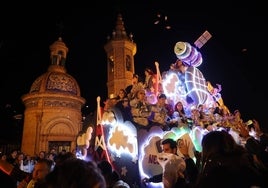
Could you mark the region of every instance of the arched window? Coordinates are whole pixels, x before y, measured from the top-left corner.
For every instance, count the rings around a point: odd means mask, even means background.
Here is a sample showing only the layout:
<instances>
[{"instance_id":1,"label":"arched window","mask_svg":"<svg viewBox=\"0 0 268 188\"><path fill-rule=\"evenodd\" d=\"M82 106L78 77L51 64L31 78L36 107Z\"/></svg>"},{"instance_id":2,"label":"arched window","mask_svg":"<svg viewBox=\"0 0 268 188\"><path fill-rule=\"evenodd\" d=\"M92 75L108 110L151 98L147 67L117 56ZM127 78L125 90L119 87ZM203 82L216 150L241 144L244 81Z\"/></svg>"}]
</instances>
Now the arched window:
<instances>
[{"instance_id":1,"label":"arched window","mask_svg":"<svg viewBox=\"0 0 268 188\"><path fill-rule=\"evenodd\" d=\"M131 64L131 58L128 54L126 57L126 69L127 71L131 71L131 67L132 69Z\"/></svg>"}]
</instances>

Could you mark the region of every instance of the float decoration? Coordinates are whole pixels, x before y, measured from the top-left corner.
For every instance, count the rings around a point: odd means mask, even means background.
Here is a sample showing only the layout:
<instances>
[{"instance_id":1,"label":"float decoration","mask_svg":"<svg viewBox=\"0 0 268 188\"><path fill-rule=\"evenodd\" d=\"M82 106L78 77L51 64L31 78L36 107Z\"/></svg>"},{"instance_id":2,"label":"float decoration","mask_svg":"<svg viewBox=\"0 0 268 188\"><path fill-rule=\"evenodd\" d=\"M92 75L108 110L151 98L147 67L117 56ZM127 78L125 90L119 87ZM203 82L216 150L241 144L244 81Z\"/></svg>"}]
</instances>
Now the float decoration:
<instances>
[{"instance_id":1,"label":"float decoration","mask_svg":"<svg viewBox=\"0 0 268 188\"><path fill-rule=\"evenodd\" d=\"M112 166L120 173L122 179L128 183L132 187L142 187L141 180L142 178L151 176L162 172L161 162L157 159L162 151L160 146L161 141L166 138L171 138L178 141L180 139L186 140L189 144L189 150L194 149L201 152L201 141L202 137L205 133L199 128L194 129L173 127L170 131L163 131L159 126L153 126L149 129L143 129L137 130L135 125L132 122L123 120L120 110L116 108L105 109L102 114L100 106L100 98L96 98L98 103L97 108L95 128L92 137L95 142L90 146L88 154L93 156L96 161L106 159L111 162ZM167 101L174 105L180 100L189 114L193 106L196 107L200 104L207 105L216 104L215 95L220 96L220 90L214 90L214 95L212 91L213 87L208 88L208 84L202 73L197 67L201 65L203 61L202 56L197 47L201 48L204 44L211 36L206 30L195 43L196 48L189 43L180 41L175 44L174 49L174 53L178 59L175 63L171 65L169 70L160 74L159 66L158 62L155 62L156 70L156 82L155 95L163 93L167 96ZM150 183L149 187L162 187L162 183ZM194 152L188 154L194 158ZM90 125L94 123L87 123ZM218 96L218 101L220 101Z\"/></svg>"}]
</instances>

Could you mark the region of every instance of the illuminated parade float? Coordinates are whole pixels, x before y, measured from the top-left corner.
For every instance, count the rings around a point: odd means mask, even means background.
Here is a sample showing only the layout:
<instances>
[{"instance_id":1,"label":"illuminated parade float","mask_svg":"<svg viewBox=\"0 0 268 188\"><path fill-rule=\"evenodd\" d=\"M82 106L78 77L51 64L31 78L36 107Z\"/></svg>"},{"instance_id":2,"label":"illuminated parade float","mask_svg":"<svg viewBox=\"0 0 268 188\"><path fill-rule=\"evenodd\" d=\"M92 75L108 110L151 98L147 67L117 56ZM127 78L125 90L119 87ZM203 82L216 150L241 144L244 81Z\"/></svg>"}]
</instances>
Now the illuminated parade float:
<instances>
[{"instance_id":1,"label":"illuminated parade float","mask_svg":"<svg viewBox=\"0 0 268 188\"><path fill-rule=\"evenodd\" d=\"M120 174L123 180L127 182L132 187L142 187L146 185L141 182L143 178L152 176L163 172L162 166L173 161L167 156L161 165L158 155L162 152L161 147L161 141L166 138L171 138L175 140L182 139L186 140L189 144L189 156L195 159L194 150L201 151L201 141L202 137L205 133L204 129L199 126L195 126L194 119L188 118L185 126L173 126L168 129L164 129L158 125L150 124L145 126L139 125L133 121L125 121L121 111L117 107L107 108L102 108L100 104L101 99L97 96L97 109L95 115L89 117L85 120L83 132L78 136L77 143L81 151L81 155L89 160L93 159L97 161L106 160L110 161L113 166ZM221 108L228 109L223 103L220 93L220 87L214 88L209 81L206 80L198 67L203 61L202 56L198 49L187 42L179 41L174 46L174 52L177 58L176 62L170 65L170 69L160 74L159 68L159 64L155 62L156 70L156 83L154 92L146 92L147 98L151 105L157 104L157 97L161 94L165 94L166 100L173 110L175 104L180 101L184 106L187 117L191 117L191 112L201 104L206 107ZM148 183L146 187L163 187L163 183ZM210 34L206 31L201 37L201 39L207 36L206 41L210 38ZM198 47L198 40L194 45Z\"/></svg>"},{"instance_id":2,"label":"illuminated parade float","mask_svg":"<svg viewBox=\"0 0 268 188\"><path fill-rule=\"evenodd\" d=\"M234 138L236 142L242 145L244 140L239 136L236 125L241 125L240 112L232 115L223 101L221 94L222 89L220 84L213 85L210 81L205 78L199 67L203 62L203 58L200 49L212 36L207 30L192 44L185 41L177 41L172 50L176 60L169 64L167 70L160 70L159 62L154 62L155 72L146 66L144 70L144 80L139 80L140 76L135 73L134 56L138 50L131 34L127 36L121 14L117 18L115 28L111 36L107 37L107 42L104 46L107 60L107 76L107 98L103 99L99 96L96 97L96 108L93 113L83 115L82 108L86 101L81 95L80 88L77 81L67 71L65 66L67 57L68 49L61 37L50 46L50 54L51 64L46 72L38 77L33 83L28 94L22 95L22 100L25 106L24 121L21 150L28 154L33 156L41 151L48 151L52 149L60 151L76 152L77 156L83 160L99 162L105 160L110 162L114 170L118 172L123 181L129 184L131 188L172 188L167 183L173 184L177 178L179 166L177 158L190 157L196 162L195 154L202 152L201 142L203 137L210 131L227 130ZM163 152L162 141L168 138L173 139L177 148L177 155ZM141 180L160 174L164 181L157 183L149 182ZM185 154L179 148L181 141L187 145ZM98 82L104 75L96 75L94 82ZM119 98L120 92L124 92L125 97ZM96 89L90 85L90 89ZM176 174L175 176L166 174Z\"/></svg>"}]
</instances>

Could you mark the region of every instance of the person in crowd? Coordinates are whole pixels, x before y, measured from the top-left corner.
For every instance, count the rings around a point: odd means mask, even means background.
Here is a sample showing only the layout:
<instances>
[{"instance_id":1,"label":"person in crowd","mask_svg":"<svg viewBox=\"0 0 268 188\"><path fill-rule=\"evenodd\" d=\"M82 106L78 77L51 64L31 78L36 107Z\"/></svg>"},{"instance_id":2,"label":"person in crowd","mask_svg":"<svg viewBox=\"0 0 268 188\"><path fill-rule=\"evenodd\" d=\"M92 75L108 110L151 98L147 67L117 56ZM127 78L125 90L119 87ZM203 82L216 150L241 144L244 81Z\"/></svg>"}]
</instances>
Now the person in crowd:
<instances>
[{"instance_id":1,"label":"person in crowd","mask_svg":"<svg viewBox=\"0 0 268 188\"><path fill-rule=\"evenodd\" d=\"M113 168L110 162L106 160L102 160L104 161L101 161L97 164L101 172L105 179L107 188L130 188L130 187L127 183L123 181L117 171L113 169Z\"/></svg>"},{"instance_id":2,"label":"person in crowd","mask_svg":"<svg viewBox=\"0 0 268 188\"><path fill-rule=\"evenodd\" d=\"M94 161L85 161L81 159L77 158L73 158L71 157L63 161L60 164L56 165L56 167L46 178L44 183L37 186L37 188L106 188L106 182L100 170L97 165Z\"/></svg>"},{"instance_id":3,"label":"person in crowd","mask_svg":"<svg viewBox=\"0 0 268 188\"><path fill-rule=\"evenodd\" d=\"M54 171L59 166L65 161L69 159L76 158L76 154L75 156L72 152L61 151L56 157L55 160L55 164L56 162L54 169L52 169L52 164L51 160L44 158L45 159L40 159L35 163L33 172L31 173L26 172L21 170L17 167L3 160L0 160L0 170L16 181L21 182L18 184L18 188L35 188L45 184L46 180L45 178L47 178L52 170ZM48 187L43 187L46 188Z\"/></svg>"},{"instance_id":4,"label":"person in crowd","mask_svg":"<svg viewBox=\"0 0 268 188\"><path fill-rule=\"evenodd\" d=\"M245 126L244 124L240 124L238 125L239 131L241 138L245 140L244 146L247 150L252 156L252 157L255 167L268 177L268 150L267 152L268 144L268 134L262 132L258 122L256 119L252 119L254 120L249 120L253 123L251 125ZM255 134L251 136L250 128L251 126L254 130Z\"/></svg>"},{"instance_id":5,"label":"person in crowd","mask_svg":"<svg viewBox=\"0 0 268 188\"><path fill-rule=\"evenodd\" d=\"M237 108L235 111L234 109L233 115L233 119L234 123L244 123L244 121L242 117L241 113Z\"/></svg>"},{"instance_id":6,"label":"person in crowd","mask_svg":"<svg viewBox=\"0 0 268 188\"><path fill-rule=\"evenodd\" d=\"M215 107L212 105L211 104L208 108L207 113L207 118L208 124L213 126L217 126L218 122L217 123L216 117L214 113L215 111Z\"/></svg>"},{"instance_id":7,"label":"person in crowd","mask_svg":"<svg viewBox=\"0 0 268 188\"><path fill-rule=\"evenodd\" d=\"M168 124L167 123L168 119L170 119L170 117L168 115L168 110L166 108L166 100L167 98L165 94L160 94L158 97L157 103L154 105L150 105L150 108L151 114L150 118L149 118L152 123L152 125L156 125L161 127L164 130L168 130L170 129Z\"/></svg>"},{"instance_id":8,"label":"person in crowd","mask_svg":"<svg viewBox=\"0 0 268 188\"><path fill-rule=\"evenodd\" d=\"M125 121L133 121L131 110L131 108L128 97L124 97L123 100L117 102L116 106L120 111L122 114L124 122Z\"/></svg>"},{"instance_id":9,"label":"person in crowd","mask_svg":"<svg viewBox=\"0 0 268 188\"><path fill-rule=\"evenodd\" d=\"M203 128L203 126L200 116L199 110L194 106L191 107L191 112L190 116L193 122L194 126L201 126L199 127Z\"/></svg>"},{"instance_id":10,"label":"person in crowd","mask_svg":"<svg viewBox=\"0 0 268 188\"><path fill-rule=\"evenodd\" d=\"M259 140L260 145L262 153L261 156L261 158L263 162L267 169L268 167L268 136L267 132L262 131L261 127L260 127L259 123L256 119L252 119L253 123L254 129L256 133L257 140Z\"/></svg>"},{"instance_id":11,"label":"person in crowd","mask_svg":"<svg viewBox=\"0 0 268 188\"><path fill-rule=\"evenodd\" d=\"M120 89L118 93L118 98L117 102L119 102L123 100L124 100L125 97L127 97L127 93L126 93L125 89Z\"/></svg>"},{"instance_id":12,"label":"person in crowd","mask_svg":"<svg viewBox=\"0 0 268 188\"><path fill-rule=\"evenodd\" d=\"M153 70L147 67L146 69L145 67L144 74L145 74L144 89L147 91L145 92L151 93L155 93L156 91L155 92L156 86L155 88L156 80L156 75Z\"/></svg>"},{"instance_id":13,"label":"person in crowd","mask_svg":"<svg viewBox=\"0 0 268 188\"><path fill-rule=\"evenodd\" d=\"M114 116L114 112L111 112L115 109L116 109L117 102L118 100L118 96L114 94L110 94L108 98L105 100L104 105L104 106L101 111L102 115L102 120L105 121L109 121L107 122L111 123L115 120Z\"/></svg>"},{"instance_id":14,"label":"person in crowd","mask_svg":"<svg viewBox=\"0 0 268 188\"><path fill-rule=\"evenodd\" d=\"M130 100L131 112L133 118L133 122L134 122L137 128L148 128L149 122L148 117L149 117L151 113L150 111L148 102L147 102L144 89L139 89L135 94L135 95L134 99Z\"/></svg>"},{"instance_id":15,"label":"person in crowd","mask_svg":"<svg viewBox=\"0 0 268 188\"><path fill-rule=\"evenodd\" d=\"M205 109L203 104L199 104L197 107L198 111L199 111L200 117L198 117L202 120L201 121L204 119L205 119L206 114Z\"/></svg>"},{"instance_id":16,"label":"person in crowd","mask_svg":"<svg viewBox=\"0 0 268 188\"><path fill-rule=\"evenodd\" d=\"M231 135L227 131L223 130L221 131L213 131L209 132L205 135L202 140L202 166L197 182L195 186L196 188L219 187L219 188L234 187L248 188L251 187L266 187L263 183L264 176L255 168L248 152L245 148L237 144Z\"/></svg>"},{"instance_id":17,"label":"person in crowd","mask_svg":"<svg viewBox=\"0 0 268 188\"><path fill-rule=\"evenodd\" d=\"M33 171L31 175L32 176L28 176L22 180L18 185L17 188L34 188L39 184L43 183L43 180L44 182L46 176L51 172L52 168L52 161L49 160L44 158L45 159L39 159L35 165ZM31 177L31 180L30 178Z\"/></svg>"},{"instance_id":18,"label":"person in crowd","mask_svg":"<svg viewBox=\"0 0 268 188\"><path fill-rule=\"evenodd\" d=\"M100 169L103 176L106 182L106 186L107 188L111 188L114 182L113 182L111 174L112 174L113 170L112 166L109 161L105 160L103 160L99 162L98 161L97 165L99 169Z\"/></svg>"},{"instance_id":19,"label":"person in crowd","mask_svg":"<svg viewBox=\"0 0 268 188\"><path fill-rule=\"evenodd\" d=\"M208 115L206 106L203 104L199 104L197 108L199 112L200 117L199 115L200 125L204 128L205 128L209 131L211 130L210 123L209 117ZM209 128L208 127L209 125Z\"/></svg>"},{"instance_id":20,"label":"person in crowd","mask_svg":"<svg viewBox=\"0 0 268 188\"><path fill-rule=\"evenodd\" d=\"M111 109L116 106L117 103L119 99L119 96L115 94L110 94L108 99L109 101L108 100L109 104L109 109Z\"/></svg>"},{"instance_id":21,"label":"person in crowd","mask_svg":"<svg viewBox=\"0 0 268 188\"><path fill-rule=\"evenodd\" d=\"M23 161L23 167L24 171L29 172L27 173L31 173L32 172L34 167L35 161L30 155L26 154L25 157L25 159Z\"/></svg>"},{"instance_id":22,"label":"person in crowd","mask_svg":"<svg viewBox=\"0 0 268 188\"><path fill-rule=\"evenodd\" d=\"M163 140L161 144L162 144L163 153L169 154L173 154L170 156L175 158L173 158L176 162L178 164L178 168L174 170L174 164L171 168L173 169L173 174L169 174L169 176L169 177L166 177L165 178L165 173L164 171L169 169L167 169L163 170L163 173L159 174L153 176L148 178L146 177L142 179L142 182L146 184L147 183L153 182L156 183L163 182L165 188L166 187L179 187L183 188L186 187L186 183L185 179L184 174L186 168L186 164L183 158L177 156L177 142L170 138L166 138L168 139ZM174 182L164 181L170 178L171 176L173 181L175 177L176 181L174 184Z\"/></svg>"},{"instance_id":23,"label":"person in crowd","mask_svg":"<svg viewBox=\"0 0 268 188\"><path fill-rule=\"evenodd\" d=\"M114 183L112 188L130 188L130 185L121 179L121 178L118 172L114 170L112 173L112 179L116 182Z\"/></svg>"},{"instance_id":24,"label":"person in crowd","mask_svg":"<svg viewBox=\"0 0 268 188\"><path fill-rule=\"evenodd\" d=\"M48 153L46 157L47 159L51 161L52 164L51 169L53 170L56 164L55 160L56 154L54 153Z\"/></svg>"},{"instance_id":25,"label":"person in crowd","mask_svg":"<svg viewBox=\"0 0 268 188\"><path fill-rule=\"evenodd\" d=\"M7 155L4 153L0 153L1 159L1 160L5 160L6 162L7 158Z\"/></svg>"},{"instance_id":26,"label":"person in crowd","mask_svg":"<svg viewBox=\"0 0 268 188\"><path fill-rule=\"evenodd\" d=\"M61 165L64 161L69 159L76 158L78 158L75 156L77 155L72 152L68 152L64 151L66 152L61 152L54 158L55 164L54 169L58 167L57 166Z\"/></svg>"},{"instance_id":27,"label":"person in crowd","mask_svg":"<svg viewBox=\"0 0 268 188\"><path fill-rule=\"evenodd\" d=\"M196 150L193 144L194 143L190 143L190 140L179 138L177 141L177 149L178 147L177 154L180 156L185 160L186 165L186 169L184 174L186 182L187 188L194 188L194 186L197 180L199 169L199 168L196 164L200 162L201 156L200 158L200 153L197 151Z\"/></svg>"},{"instance_id":28,"label":"person in crowd","mask_svg":"<svg viewBox=\"0 0 268 188\"><path fill-rule=\"evenodd\" d=\"M24 159L24 153L22 152L18 152L14 163L12 164L15 166L24 171L23 161Z\"/></svg>"},{"instance_id":29,"label":"person in crowd","mask_svg":"<svg viewBox=\"0 0 268 188\"><path fill-rule=\"evenodd\" d=\"M16 188L17 186L17 181L13 178L4 172L5 171L0 170L0 181L2 186L6 188ZM5 163L6 161L7 155L4 153L0 152L1 160L0 158L0 162L2 159ZM0 164L0 168L1 170L1 166ZM0 163L1 165L1 161Z\"/></svg>"},{"instance_id":30,"label":"person in crowd","mask_svg":"<svg viewBox=\"0 0 268 188\"><path fill-rule=\"evenodd\" d=\"M45 159L39 159L35 165L32 173L29 173L22 170L18 167L11 164L5 161L1 160L0 161L0 170L5 173L11 177L15 180L19 182L17 186L17 188L27 188L32 187L30 188L35 188L35 185L41 183L45 178L48 173L50 173L52 164L49 160Z\"/></svg>"},{"instance_id":31,"label":"person in crowd","mask_svg":"<svg viewBox=\"0 0 268 188\"><path fill-rule=\"evenodd\" d=\"M51 153L55 156L58 154L56 148L54 147L52 147L49 152L50 153Z\"/></svg>"},{"instance_id":32,"label":"person in crowd","mask_svg":"<svg viewBox=\"0 0 268 188\"><path fill-rule=\"evenodd\" d=\"M138 76L140 75L134 74L133 73L132 84L126 87L125 90L130 101L131 100L135 98L135 95L138 90L140 90L144 88L144 87L143 83L140 77Z\"/></svg>"},{"instance_id":33,"label":"person in crowd","mask_svg":"<svg viewBox=\"0 0 268 188\"><path fill-rule=\"evenodd\" d=\"M182 127L187 125L187 117L185 112L184 107L181 101L178 101L174 106L174 111L171 117L170 124L171 127Z\"/></svg>"},{"instance_id":34,"label":"person in crowd","mask_svg":"<svg viewBox=\"0 0 268 188\"><path fill-rule=\"evenodd\" d=\"M46 151L40 151L38 154L37 159L36 157L37 162L39 159L43 159L46 158Z\"/></svg>"},{"instance_id":35,"label":"person in crowd","mask_svg":"<svg viewBox=\"0 0 268 188\"><path fill-rule=\"evenodd\" d=\"M16 165L16 159L18 154L18 150L14 149L7 155L7 157L6 161L11 164L14 165Z\"/></svg>"}]
</instances>

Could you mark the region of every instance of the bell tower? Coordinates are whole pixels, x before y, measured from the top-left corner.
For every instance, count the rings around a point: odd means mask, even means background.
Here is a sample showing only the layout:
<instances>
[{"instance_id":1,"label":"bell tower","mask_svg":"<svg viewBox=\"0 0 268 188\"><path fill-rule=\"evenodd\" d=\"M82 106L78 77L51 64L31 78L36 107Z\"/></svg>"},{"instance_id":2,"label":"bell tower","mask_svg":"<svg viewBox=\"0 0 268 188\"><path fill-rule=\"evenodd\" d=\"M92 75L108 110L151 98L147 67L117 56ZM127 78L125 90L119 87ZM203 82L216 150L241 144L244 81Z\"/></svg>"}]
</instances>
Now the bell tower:
<instances>
[{"instance_id":1,"label":"bell tower","mask_svg":"<svg viewBox=\"0 0 268 188\"><path fill-rule=\"evenodd\" d=\"M135 71L134 60L134 56L136 53L136 45L133 41L132 34L128 35L125 30L123 19L121 14L118 14L115 29L113 32L111 37L108 37L108 41L104 46L107 56L107 84L108 96L111 94L117 94L120 89L125 88L132 83L132 78Z\"/></svg>"}]
</instances>

